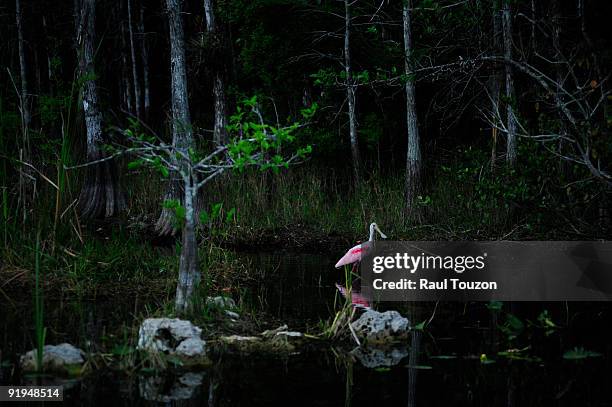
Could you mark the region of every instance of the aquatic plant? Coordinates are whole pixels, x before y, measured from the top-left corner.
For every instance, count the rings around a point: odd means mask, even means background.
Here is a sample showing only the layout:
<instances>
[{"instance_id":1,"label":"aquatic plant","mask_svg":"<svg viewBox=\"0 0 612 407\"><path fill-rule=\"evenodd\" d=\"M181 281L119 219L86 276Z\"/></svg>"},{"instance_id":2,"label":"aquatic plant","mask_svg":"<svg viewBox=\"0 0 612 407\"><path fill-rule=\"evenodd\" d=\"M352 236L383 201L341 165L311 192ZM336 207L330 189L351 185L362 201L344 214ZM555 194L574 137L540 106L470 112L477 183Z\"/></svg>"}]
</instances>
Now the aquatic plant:
<instances>
[{"instance_id":1,"label":"aquatic plant","mask_svg":"<svg viewBox=\"0 0 612 407\"><path fill-rule=\"evenodd\" d=\"M587 350L583 347L579 346L567 351L563 355L563 359L570 360L583 360L589 358L595 358L604 356L601 353L593 351Z\"/></svg>"},{"instance_id":2,"label":"aquatic plant","mask_svg":"<svg viewBox=\"0 0 612 407\"><path fill-rule=\"evenodd\" d=\"M46 328L44 325L44 314L43 291L41 285L40 260L41 251L40 246L40 233L39 233L36 240L35 257L35 287L34 296L35 304L34 308L35 330L36 343L37 347L36 358L37 370L42 372L43 362L43 355L46 333Z\"/></svg>"},{"instance_id":3,"label":"aquatic plant","mask_svg":"<svg viewBox=\"0 0 612 407\"><path fill-rule=\"evenodd\" d=\"M352 328L351 323L356 312L357 308L353 306L352 295L353 273L350 265L344 265L345 294L344 297L340 296L342 299L342 303L339 311L337 311L333 319L327 328L323 331L323 336L329 339L337 340L345 338L351 335L358 345L361 345L360 342ZM336 293L335 306L337 305L338 295Z\"/></svg>"}]
</instances>

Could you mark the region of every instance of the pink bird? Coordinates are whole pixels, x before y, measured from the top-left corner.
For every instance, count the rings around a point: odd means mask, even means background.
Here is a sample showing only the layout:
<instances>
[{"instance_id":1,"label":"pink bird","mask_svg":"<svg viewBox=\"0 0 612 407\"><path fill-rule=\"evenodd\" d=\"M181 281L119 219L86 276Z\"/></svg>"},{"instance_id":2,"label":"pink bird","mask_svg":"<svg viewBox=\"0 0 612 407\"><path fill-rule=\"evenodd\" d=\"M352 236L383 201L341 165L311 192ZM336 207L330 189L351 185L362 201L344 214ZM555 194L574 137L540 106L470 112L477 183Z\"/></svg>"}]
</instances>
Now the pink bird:
<instances>
[{"instance_id":1,"label":"pink bird","mask_svg":"<svg viewBox=\"0 0 612 407\"><path fill-rule=\"evenodd\" d=\"M371 223L369 228L370 230L369 241L357 245L352 248L336 263L335 267L338 268L349 264L353 264L353 272L362 258L363 253L367 252L371 246L372 243L375 239L375 233L378 232L384 240L388 237L378 228L377 223ZM353 306L363 309L370 309L370 301L362 295L358 290L351 289L351 300ZM347 289L336 283L336 287L345 299L348 295Z\"/></svg>"},{"instance_id":2,"label":"pink bird","mask_svg":"<svg viewBox=\"0 0 612 407\"><path fill-rule=\"evenodd\" d=\"M348 250L346 254L336 263L335 267L338 268L348 264L352 264L360 262L362 257L362 254L368 250L372 243L375 239L375 232L379 233L384 240L388 237L381 231L376 223L371 223L369 229L370 232L368 241L357 245Z\"/></svg>"}]
</instances>

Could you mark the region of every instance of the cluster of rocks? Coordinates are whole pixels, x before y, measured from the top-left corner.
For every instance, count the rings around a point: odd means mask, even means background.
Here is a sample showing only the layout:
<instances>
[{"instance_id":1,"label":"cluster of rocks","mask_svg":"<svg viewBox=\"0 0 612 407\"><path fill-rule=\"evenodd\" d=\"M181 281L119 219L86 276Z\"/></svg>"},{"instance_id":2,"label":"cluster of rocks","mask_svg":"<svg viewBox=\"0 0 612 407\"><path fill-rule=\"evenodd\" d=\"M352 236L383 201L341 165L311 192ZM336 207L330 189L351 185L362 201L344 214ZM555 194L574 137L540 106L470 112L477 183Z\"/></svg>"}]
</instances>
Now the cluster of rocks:
<instances>
[{"instance_id":1,"label":"cluster of rocks","mask_svg":"<svg viewBox=\"0 0 612 407\"><path fill-rule=\"evenodd\" d=\"M372 310L368 310L350 324L353 332L363 344L351 352L365 367L391 366L396 364L408 354L405 344L410 328L409 320L395 311L380 312ZM208 348L207 343L202 337L202 330L189 321L175 318L149 318L142 322L139 331L137 348L149 354L178 359L184 367L204 365L209 363L207 356ZM268 353L293 353L308 339L303 333L290 330L286 324L275 329L265 331L257 336L244 336L238 335L222 336L213 343L222 347L245 353L261 352ZM56 345L46 345L43 350L42 367L43 371L69 375L79 374L85 360L83 351L67 343ZM236 304L230 297L207 297L207 304L221 311L234 322L240 317L236 311ZM23 371L30 372L38 370L37 351L31 350L22 356L20 362ZM191 385L199 381L187 376L184 381L186 385L179 386L171 397L190 392ZM164 396L151 391L154 387L149 384L144 384L142 390L149 395L148 399L163 401ZM391 343L399 343L403 346L388 348Z\"/></svg>"}]
</instances>

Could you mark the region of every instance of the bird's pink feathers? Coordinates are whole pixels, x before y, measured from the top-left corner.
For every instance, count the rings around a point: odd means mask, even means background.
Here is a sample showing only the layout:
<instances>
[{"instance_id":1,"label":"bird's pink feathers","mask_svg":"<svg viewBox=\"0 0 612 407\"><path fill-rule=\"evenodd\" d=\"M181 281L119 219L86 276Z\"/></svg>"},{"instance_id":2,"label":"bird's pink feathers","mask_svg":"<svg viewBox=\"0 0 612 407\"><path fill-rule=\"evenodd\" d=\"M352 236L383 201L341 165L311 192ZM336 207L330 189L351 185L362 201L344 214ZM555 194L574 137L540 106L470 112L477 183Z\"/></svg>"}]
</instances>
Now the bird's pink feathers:
<instances>
[{"instance_id":1,"label":"bird's pink feathers","mask_svg":"<svg viewBox=\"0 0 612 407\"><path fill-rule=\"evenodd\" d=\"M346 254L336 263L335 267L338 268L348 264L352 264L361 261L363 254L368 250L370 246L369 242L364 242L366 243L359 244L355 246L348 250Z\"/></svg>"},{"instance_id":2,"label":"bird's pink feathers","mask_svg":"<svg viewBox=\"0 0 612 407\"><path fill-rule=\"evenodd\" d=\"M350 293L352 305L355 307L365 309L371 309L370 301L358 291L352 290L351 295ZM336 287L341 294L343 298L347 298L348 293L346 288L336 283Z\"/></svg>"},{"instance_id":3,"label":"bird's pink feathers","mask_svg":"<svg viewBox=\"0 0 612 407\"><path fill-rule=\"evenodd\" d=\"M338 268L348 264L352 264L360 261L363 249L361 244L355 246L348 250L344 256L336 263L335 267Z\"/></svg>"}]
</instances>

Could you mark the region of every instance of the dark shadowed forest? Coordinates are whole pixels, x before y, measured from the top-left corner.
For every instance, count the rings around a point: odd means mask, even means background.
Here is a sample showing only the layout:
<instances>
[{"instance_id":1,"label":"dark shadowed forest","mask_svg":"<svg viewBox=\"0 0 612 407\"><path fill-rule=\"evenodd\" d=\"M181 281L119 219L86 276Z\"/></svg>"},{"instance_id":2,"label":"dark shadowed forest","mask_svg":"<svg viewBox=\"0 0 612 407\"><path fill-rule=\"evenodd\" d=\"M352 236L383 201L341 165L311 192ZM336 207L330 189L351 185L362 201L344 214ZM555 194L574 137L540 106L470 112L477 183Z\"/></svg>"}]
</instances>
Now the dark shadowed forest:
<instances>
[{"instance_id":1,"label":"dark shadowed forest","mask_svg":"<svg viewBox=\"0 0 612 407\"><path fill-rule=\"evenodd\" d=\"M180 316L203 328L205 338L246 336L287 323L319 341L358 341L350 321L358 317L350 300L343 306L333 282L343 276L348 288L351 271L334 272L333 264L348 247L367 239L368 226L374 221L390 240L431 241L608 240L612 234L612 67L611 2L592 0L80 0L68 1L4 0L0 12L0 384L23 384L16 355L34 347L39 350L35 371L41 372L43 344L70 342L85 348L86 366L79 374L108 369L131 378L183 364L140 354L139 324L145 317ZM385 362L374 369L337 349L312 356L310 343L287 381L295 383L335 367L339 374L322 377L312 387L341 389L327 405L367 404L362 382L380 383L382 399L414 405L434 400L418 390L415 373L463 354L479 366L453 364L449 371L463 372L462 384L450 385L438 366L419 378L425 387L450 386L448 399L470 404L576 405L575 400L590 400L589 405L605 405L605 377L573 376L588 369L585 359L610 372L610 346L599 333L612 319L607 304L412 304L403 309L413 326L407 356L414 371ZM182 390L213 405L274 405L279 400L266 396L250 404L246 389L237 392L236 359L221 363L212 357L215 372L190 387L177 371ZM106 388L99 393L82 391L72 401L85 405L117 400L111 378L89 373L90 388ZM155 375L139 381L120 402L167 401ZM496 358L505 370L480 386L481 371ZM279 376L245 378L268 395ZM164 392L181 393L164 372ZM429 338L459 337L448 347ZM277 362L250 362L255 370ZM528 397L530 386L547 389ZM560 364L577 360L578 371ZM284 353L286 346L262 352ZM551 354L564 360L549 365ZM485 324L492 332L474 333ZM429 363L423 353L439 357Z\"/></svg>"}]
</instances>

